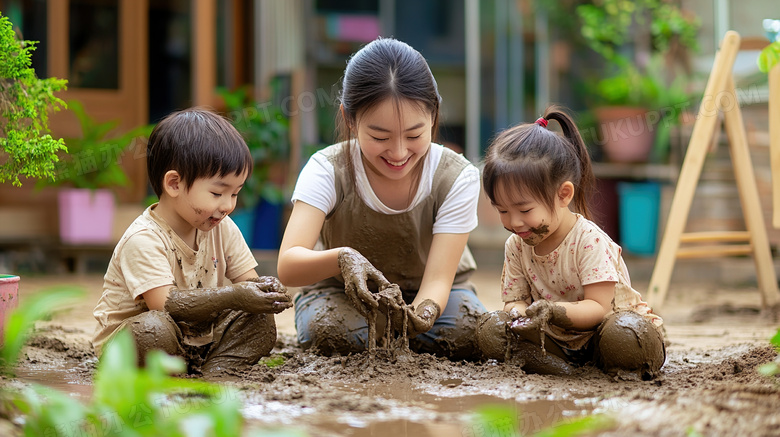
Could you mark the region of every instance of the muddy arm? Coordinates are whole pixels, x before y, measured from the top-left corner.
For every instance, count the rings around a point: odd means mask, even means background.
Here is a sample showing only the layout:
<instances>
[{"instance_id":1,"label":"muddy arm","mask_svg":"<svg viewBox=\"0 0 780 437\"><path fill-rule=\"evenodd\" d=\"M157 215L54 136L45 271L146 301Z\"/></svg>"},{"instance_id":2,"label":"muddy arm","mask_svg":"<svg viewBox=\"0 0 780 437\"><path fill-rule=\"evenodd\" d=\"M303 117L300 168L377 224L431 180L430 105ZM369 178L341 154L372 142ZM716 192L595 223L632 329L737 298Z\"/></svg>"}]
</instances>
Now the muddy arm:
<instances>
[{"instance_id":1,"label":"muddy arm","mask_svg":"<svg viewBox=\"0 0 780 437\"><path fill-rule=\"evenodd\" d=\"M218 313L226 309L232 309L244 311L251 313L277 313L292 306L292 302L284 287L275 277L263 277L253 281L248 281L217 288L181 290L177 288L171 288L168 293L164 308L175 320L190 321L200 321L214 319Z\"/></svg>"}]
</instances>

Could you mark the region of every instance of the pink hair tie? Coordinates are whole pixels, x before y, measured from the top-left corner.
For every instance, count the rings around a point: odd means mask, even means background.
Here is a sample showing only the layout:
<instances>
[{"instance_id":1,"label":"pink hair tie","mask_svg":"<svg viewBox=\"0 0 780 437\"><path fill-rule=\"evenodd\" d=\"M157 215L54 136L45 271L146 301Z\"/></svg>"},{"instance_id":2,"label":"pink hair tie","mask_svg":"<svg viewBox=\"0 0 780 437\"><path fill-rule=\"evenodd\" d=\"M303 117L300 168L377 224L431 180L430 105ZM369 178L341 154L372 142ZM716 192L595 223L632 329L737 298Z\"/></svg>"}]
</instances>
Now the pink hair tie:
<instances>
[{"instance_id":1,"label":"pink hair tie","mask_svg":"<svg viewBox=\"0 0 780 437\"><path fill-rule=\"evenodd\" d=\"M545 118L541 117L539 117L535 122L535 124L541 125L541 126L546 128L548 124L548 122Z\"/></svg>"}]
</instances>

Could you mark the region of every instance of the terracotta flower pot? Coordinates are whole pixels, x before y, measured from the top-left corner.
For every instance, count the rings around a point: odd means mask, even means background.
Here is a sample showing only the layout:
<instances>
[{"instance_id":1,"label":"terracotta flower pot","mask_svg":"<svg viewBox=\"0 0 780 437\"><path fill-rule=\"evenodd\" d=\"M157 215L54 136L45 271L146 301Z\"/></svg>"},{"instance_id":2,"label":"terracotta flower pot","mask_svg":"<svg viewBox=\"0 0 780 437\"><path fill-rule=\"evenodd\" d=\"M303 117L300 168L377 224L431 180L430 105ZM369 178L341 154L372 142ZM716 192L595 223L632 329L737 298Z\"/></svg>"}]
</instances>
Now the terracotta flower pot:
<instances>
[{"instance_id":1,"label":"terracotta flower pot","mask_svg":"<svg viewBox=\"0 0 780 437\"><path fill-rule=\"evenodd\" d=\"M605 155L610 162L625 163L645 162L649 159L655 139L656 127L653 116L648 116L648 110L644 108L617 106L596 108L594 111L599 122L598 130Z\"/></svg>"}]
</instances>

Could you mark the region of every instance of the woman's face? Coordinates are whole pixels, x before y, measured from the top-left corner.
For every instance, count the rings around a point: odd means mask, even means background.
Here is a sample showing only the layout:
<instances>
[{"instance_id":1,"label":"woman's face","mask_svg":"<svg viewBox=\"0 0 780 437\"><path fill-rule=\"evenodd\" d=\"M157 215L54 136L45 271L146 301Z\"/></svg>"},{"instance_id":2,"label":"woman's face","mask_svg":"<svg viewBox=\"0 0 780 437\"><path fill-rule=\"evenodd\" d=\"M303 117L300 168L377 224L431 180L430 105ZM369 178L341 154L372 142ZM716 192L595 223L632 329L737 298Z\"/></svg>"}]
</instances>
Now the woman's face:
<instances>
[{"instance_id":1,"label":"woman's face","mask_svg":"<svg viewBox=\"0 0 780 437\"><path fill-rule=\"evenodd\" d=\"M372 108L358 115L356 128L357 138L367 170L384 179L399 181L411 176L412 171L425 155L431 144L432 125L433 115L416 101L387 99Z\"/></svg>"}]
</instances>

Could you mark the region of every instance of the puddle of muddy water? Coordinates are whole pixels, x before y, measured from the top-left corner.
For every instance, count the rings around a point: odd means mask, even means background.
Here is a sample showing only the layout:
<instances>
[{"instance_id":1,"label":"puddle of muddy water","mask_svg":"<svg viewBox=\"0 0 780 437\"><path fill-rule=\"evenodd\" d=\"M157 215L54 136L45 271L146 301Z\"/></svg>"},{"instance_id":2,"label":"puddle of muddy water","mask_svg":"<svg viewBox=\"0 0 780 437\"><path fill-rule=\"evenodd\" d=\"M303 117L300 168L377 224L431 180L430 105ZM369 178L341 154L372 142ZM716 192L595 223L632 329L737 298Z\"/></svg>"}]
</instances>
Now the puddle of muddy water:
<instances>
[{"instance_id":1,"label":"puddle of muddy water","mask_svg":"<svg viewBox=\"0 0 780 437\"><path fill-rule=\"evenodd\" d=\"M286 402L253 402L251 395L244 400L243 414L251 426L259 424L266 426L292 426L299 428L302 423L311 435L339 435L355 437L402 437L406 436L427 437L494 435L510 435L505 423L477 423L475 411L486 406L500 406L519 420L521 435L530 434L561 421L593 412L595 403L585 399L552 399L519 401L481 394L466 395L456 392L463 383L462 379L452 378L439 381L433 385L439 386L438 395L413 388L411 383L382 384L329 382L323 390L330 393L328 403ZM68 394L83 403L89 402L93 389L91 384L80 380L74 372L64 368L42 368L28 367L17 369L17 378L23 382L44 385Z\"/></svg>"},{"instance_id":2,"label":"puddle of muddy water","mask_svg":"<svg viewBox=\"0 0 780 437\"><path fill-rule=\"evenodd\" d=\"M411 383L381 384L349 384L332 382L328 387L332 393L340 393L332 397L343 399L343 403L331 401L332 414L321 408L304 408L282 403L246 404L243 412L248 419L266 422L270 416L280 420L277 424L305 423L313 435L339 435L355 437L403 437L408 436L435 437L491 435L515 435L518 430L509 430L507 420L496 423L477 423L476 411L485 406L501 406L505 412L514 416L520 424L521 435L530 434L565 420L591 413L594 408L592 402L581 400L539 400L519 402L488 395L459 395L431 394L413 388ZM441 387L454 388L464 383L459 378L439 381Z\"/></svg>"},{"instance_id":3,"label":"puddle of muddy water","mask_svg":"<svg viewBox=\"0 0 780 437\"><path fill-rule=\"evenodd\" d=\"M19 381L26 383L35 384L52 388L67 394L83 403L87 403L91 398L93 390L92 384L82 381L70 371L64 368L36 367L26 367L16 369L14 373Z\"/></svg>"}]
</instances>

